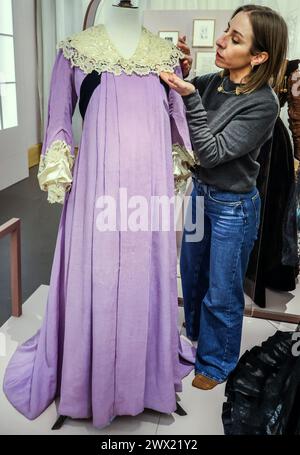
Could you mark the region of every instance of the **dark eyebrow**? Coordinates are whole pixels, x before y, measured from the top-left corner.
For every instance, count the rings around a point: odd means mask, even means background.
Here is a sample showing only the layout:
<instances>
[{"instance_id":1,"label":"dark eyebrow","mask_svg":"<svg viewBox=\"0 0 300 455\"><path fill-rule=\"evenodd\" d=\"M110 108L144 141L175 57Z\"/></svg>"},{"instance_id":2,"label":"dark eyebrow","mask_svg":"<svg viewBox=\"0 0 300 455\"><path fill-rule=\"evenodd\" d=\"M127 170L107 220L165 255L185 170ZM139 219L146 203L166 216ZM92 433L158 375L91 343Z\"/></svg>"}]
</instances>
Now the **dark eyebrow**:
<instances>
[{"instance_id":1,"label":"dark eyebrow","mask_svg":"<svg viewBox=\"0 0 300 455\"><path fill-rule=\"evenodd\" d=\"M240 32L236 30L233 30L233 32L239 35L243 38L244 38L244 35ZM230 23L228 23L228 27L230 28Z\"/></svg>"}]
</instances>

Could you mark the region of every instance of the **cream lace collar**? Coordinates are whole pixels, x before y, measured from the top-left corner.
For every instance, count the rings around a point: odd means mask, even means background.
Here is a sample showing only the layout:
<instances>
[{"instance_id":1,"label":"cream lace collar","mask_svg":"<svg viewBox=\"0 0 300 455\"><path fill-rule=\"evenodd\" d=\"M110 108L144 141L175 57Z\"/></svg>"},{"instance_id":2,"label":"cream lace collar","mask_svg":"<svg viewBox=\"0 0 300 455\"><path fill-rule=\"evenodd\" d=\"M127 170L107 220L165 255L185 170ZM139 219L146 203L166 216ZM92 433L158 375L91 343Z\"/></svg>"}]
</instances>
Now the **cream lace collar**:
<instances>
[{"instance_id":1,"label":"cream lace collar","mask_svg":"<svg viewBox=\"0 0 300 455\"><path fill-rule=\"evenodd\" d=\"M124 71L128 75L135 73L139 75L146 75L151 73L155 73L159 75L161 71L166 71L173 72L174 68L179 64L179 59L185 56L177 47L152 33L144 27L142 29L140 40L134 55L128 59L122 57L113 44L104 25L100 24L91 27L77 34L73 35L58 43L57 49L62 49L65 57L71 61L72 65L80 68L83 72L88 74L95 70L99 73L106 71L119 75Z\"/></svg>"}]
</instances>

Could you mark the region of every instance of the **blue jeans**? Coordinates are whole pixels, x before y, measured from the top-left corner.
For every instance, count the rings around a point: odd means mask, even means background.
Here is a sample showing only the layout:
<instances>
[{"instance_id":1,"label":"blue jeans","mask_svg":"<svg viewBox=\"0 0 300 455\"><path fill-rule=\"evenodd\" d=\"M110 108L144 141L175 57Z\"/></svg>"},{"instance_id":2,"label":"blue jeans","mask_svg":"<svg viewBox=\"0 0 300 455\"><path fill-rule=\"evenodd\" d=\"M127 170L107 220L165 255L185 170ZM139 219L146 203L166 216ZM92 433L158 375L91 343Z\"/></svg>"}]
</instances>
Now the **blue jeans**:
<instances>
[{"instance_id":1,"label":"blue jeans","mask_svg":"<svg viewBox=\"0 0 300 455\"><path fill-rule=\"evenodd\" d=\"M222 191L193 178L194 186L189 207L192 211L194 224L196 220L196 196L202 196L204 200L204 238L200 241L190 242L188 237L192 233L184 229L180 263L184 304L187 337L194 341L198 340L198 344L195 368L195 372L202 374L219 382L224 382L235 367L239 358L244 310L244 295L243 286L250 255L257 237L260 221L261 201L259 193L255 186L251 192L240 194Z\"/></svg>"}]
</instances>

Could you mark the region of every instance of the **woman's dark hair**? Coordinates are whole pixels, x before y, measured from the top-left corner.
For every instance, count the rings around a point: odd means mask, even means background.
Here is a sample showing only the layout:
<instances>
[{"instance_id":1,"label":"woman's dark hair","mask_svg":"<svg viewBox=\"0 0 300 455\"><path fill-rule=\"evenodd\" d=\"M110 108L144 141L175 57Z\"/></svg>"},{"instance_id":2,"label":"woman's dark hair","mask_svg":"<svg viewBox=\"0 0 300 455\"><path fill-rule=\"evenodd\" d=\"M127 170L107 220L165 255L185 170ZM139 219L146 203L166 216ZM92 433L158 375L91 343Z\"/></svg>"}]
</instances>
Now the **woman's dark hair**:
<instances>
[{"instance_id":1,"label":"woman's dark hair","mask_svg":"<svg viewBox=\"0 0 300 455\"><path fill-rule=\"evenodd\" d=\"M284 70L286 63L288 44L288 30L287 25L282 16L271 8L252 4L248 4L240 7L236 9L231 17L232 20L238 13L243 12L249 14L249 18L253 29L253 43L250 51L252 55L265 51L269 54L269 58L264 63L255 66L249 75L246 84L241 85L241 92L245 93L249 93L262 87L268 82L277 93L284 76ZM225 69L222 73L223 77L229 75L229 70Z\"/></svg>"}]
</instances>

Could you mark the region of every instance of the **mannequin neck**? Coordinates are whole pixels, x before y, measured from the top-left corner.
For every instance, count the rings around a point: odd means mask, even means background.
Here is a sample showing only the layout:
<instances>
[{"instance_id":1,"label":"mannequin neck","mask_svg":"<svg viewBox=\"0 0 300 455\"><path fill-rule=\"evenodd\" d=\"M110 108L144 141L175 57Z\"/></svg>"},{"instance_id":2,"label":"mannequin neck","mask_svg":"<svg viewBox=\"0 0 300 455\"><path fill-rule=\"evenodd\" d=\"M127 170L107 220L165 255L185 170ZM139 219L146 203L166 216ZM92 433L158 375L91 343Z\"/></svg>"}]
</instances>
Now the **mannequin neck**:
<instances>
[{"instance_id":1,"label":"mannequin neck","mask_svg":"<svg viewBox=\"0 0 300 455\"><path fill-rule=\"evenodd\" d=\"M107 3L104 3L103 10L102 22L104 25L110 38L118 51L125 58L130 58L134 53L138 46L141 35L143 23L143 13L144 9L142 4L136 9L117 7L113 6L112 0L107 0Z\"/></svg>"},{"instance_id":2,"label":"mannequin neck","mask_svg":"<svg viewBox=\"0 0 300 455\"><path fill-rule=\"evenodd\" d=\"M135 32L141 30L143 22L143 16L139 9L130 9L118 7L111 7L107 9L106 14L104 18L104 24L107 29L113 31L117 30L121 30L124 34Z\"/></svg>"}]
</instances>

